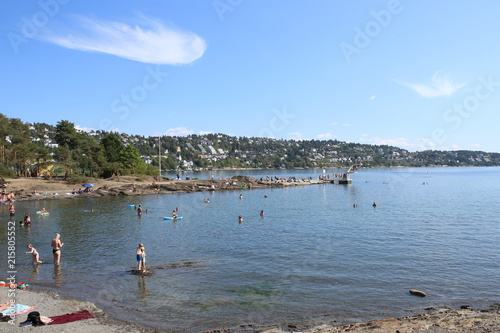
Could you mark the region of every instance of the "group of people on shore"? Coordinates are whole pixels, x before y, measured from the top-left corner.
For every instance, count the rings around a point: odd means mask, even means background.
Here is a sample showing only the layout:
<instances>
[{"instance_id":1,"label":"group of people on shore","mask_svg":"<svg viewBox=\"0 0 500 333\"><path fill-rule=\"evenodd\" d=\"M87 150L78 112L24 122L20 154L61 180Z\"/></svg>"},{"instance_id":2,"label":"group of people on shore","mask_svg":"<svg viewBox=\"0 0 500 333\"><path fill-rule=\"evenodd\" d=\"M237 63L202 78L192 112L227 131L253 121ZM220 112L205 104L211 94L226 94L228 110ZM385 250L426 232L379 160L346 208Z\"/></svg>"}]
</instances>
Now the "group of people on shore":
<instances>
[{"instance_id":1,"label":"group of people on shore","mask_svg":"<svg viewBox=\"0 0 500 333\"><path fill-rule=\"evenodd\" d=\"M14 192L11 192L7 193L4 189L0 194L0 203L13 203L15 198Z\"/></svg>"}]
</instances>

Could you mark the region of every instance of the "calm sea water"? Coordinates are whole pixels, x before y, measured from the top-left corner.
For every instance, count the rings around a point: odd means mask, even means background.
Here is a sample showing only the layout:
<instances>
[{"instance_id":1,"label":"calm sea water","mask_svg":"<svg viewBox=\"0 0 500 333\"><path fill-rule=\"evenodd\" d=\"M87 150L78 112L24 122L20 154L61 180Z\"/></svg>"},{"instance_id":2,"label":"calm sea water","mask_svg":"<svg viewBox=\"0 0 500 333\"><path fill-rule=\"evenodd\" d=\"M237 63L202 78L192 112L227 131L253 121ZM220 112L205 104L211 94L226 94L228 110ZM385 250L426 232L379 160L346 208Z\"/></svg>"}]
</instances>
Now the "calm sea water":
<instances>
[{"instance_id":1,"label":"calm sea water","mask_svg":"<svg viewBox=\"0 0 500 333\"><path fill-rule=\"evenodd\" d=\"M117 318L164 331L192 332L250 324L292 323L318 325L335 319L339 323L402 315L429 307L469 305L484 306L500 301L500 199L500 168L397 168L393 169L366 169L352 175L353 185L318 185L278 189L151 195L139 197L116 197L18 202L16 220L21 220L24 213L29 211L33 221L30 230L18 227L16 231L18 280L46 289L55 290L64 296L92 302ZM154 276L136 277L127 272L135 267L135 248L139 242L145 243L148 266L153 268ZM52 264L50 242L58 231L64 244L60 269ZM273 170L269 175L318 177L322 170ZM46 263L33 268L30 255L24 254L27 243L32 243ZM7 207L0 207L4 230L0 235L3 253L7 253L6 244ZM264 171L216 172L215 177L242 174L266 176ZM139 218L127 204L141 204L150 211ZM162 220L176 207L180 208L181 221ZM7 270L6 255L1 255L0 263L0 280ZM429 296L422 298L409 295L408 289L424 290ZM50 211L50 216L38 216L34 213L43 207ZM244 223L238 224L238 215L243 215ZM210 174L189 174L205 178ZM258 216L261 210L265 210L265 217ZM341 170L326 170L333 174Z\"/></svg>"}]
</instances>

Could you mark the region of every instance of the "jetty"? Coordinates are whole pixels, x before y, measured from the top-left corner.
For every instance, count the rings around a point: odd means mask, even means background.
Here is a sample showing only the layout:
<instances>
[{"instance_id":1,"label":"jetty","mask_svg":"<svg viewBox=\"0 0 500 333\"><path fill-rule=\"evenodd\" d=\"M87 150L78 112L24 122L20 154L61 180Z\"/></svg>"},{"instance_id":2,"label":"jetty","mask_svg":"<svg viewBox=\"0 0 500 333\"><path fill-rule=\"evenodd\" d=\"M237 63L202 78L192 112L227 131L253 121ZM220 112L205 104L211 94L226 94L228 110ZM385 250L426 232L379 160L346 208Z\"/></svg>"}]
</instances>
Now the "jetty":
<instances>
[{"instance_id":1,"label":"jetty","mask_svg":"<svg viewBox=\"0 0 500 333\"><path fill-rule=\"evenodd\" d=\"M352 173L356 173L358 168L362 166L361 164L355 164L351 166L350 166L345 173L344 173L339 177L337 177L331 180L330 182L336 184L350 184L352 183L352 179L350 178L350 174Z\"/></svg>"}]
</instances>

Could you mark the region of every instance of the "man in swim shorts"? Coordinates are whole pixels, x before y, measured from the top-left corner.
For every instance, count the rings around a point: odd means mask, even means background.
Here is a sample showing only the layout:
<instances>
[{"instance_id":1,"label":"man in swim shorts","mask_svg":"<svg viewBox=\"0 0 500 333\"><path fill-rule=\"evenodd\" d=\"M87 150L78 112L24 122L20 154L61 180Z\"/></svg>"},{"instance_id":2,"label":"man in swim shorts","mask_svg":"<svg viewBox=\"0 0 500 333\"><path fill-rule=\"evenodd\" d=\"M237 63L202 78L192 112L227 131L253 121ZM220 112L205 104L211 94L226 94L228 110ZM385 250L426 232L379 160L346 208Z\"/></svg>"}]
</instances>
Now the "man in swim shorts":
<instances>
[{"instance_id":1,"label":"man in swim shorts","mask_svg":"<svg viewBox=\"0 0 500 333\"><path fill-rule=\"evenodd\" d=\"M141 243L140 243L137 248L136 251L136 256L138 264L137 265L137 271L140 271L144 273L146 271L145 262L146 253L145 252L145 248L143 244Z\"/></svg>"}]
</instances>

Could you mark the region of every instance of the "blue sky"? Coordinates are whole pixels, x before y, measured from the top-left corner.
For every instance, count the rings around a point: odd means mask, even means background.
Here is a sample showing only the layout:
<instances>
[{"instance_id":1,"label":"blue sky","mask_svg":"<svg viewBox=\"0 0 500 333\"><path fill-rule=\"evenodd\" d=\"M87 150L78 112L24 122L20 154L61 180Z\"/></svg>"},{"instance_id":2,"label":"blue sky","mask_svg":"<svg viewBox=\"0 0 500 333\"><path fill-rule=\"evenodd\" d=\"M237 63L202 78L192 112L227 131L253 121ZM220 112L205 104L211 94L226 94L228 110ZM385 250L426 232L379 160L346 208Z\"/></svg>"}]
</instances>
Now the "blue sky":
<instances>
[{"instance_id":1,"label":"blue sky","mask_svg":"<svg viewBox=\"0 0 500 333\"><path fill-rule=\"evenodd\" d=\"M0 46L0 113L30 122L44 122L55 125L59 120L68 120L85 129L103 129L147 136L201 134L209 132L240 136L262 136L289 139L335 139L352 142L395 145L412 151L430 149L451 150L462 149L500 152L500 26L498 1L473 1L441 2L406 0L375 1L219 0L141 0L80 1L76 0L41 0L37 1L3 1L0 7L1 37Z\"/></svg>"}]
</instances>

